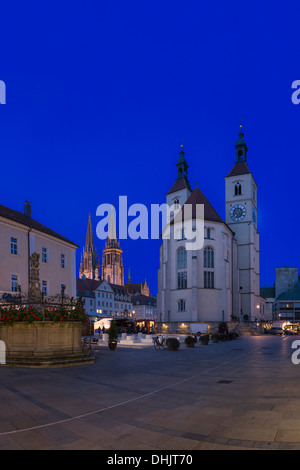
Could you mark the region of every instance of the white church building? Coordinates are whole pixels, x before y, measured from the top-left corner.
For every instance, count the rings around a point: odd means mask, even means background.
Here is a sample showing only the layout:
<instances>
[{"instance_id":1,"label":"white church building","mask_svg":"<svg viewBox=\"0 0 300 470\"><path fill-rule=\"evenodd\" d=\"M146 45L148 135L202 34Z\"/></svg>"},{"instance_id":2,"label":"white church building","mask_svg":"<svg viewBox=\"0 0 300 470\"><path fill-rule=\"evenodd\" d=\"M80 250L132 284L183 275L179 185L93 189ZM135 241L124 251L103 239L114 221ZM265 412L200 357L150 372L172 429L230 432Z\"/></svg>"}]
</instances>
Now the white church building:
<instances>
[{"instance_id":1,"label":"white church building","mask_svg":"<svg viewBox=\"0 0 300 470\"><path fill-rule=\"evenodd\" d=\"M204 246L196 250L186 249L188 241L184 236L184 231L174 232L174 224L170 223L171 237L163 238L160 250L160 266L158 272L157 320L167 324L171 322L183 322L187 324L194 322L213 322L230 321L236 319L252 321L264 319L265 300L260 295L259 254L259 236L257 228L257 187L253 176L247 165L247 148L241 126L236 146L236 161L231 171L225 178L225 204L226 214L224 222L198 187L193 190L188 180L188 165L182 147L177 164L177 178L166 196L167 205L175 207L181 213L188 204L192 206L192 217L195 218L196 206L201 203L204 207ZM176 209L174 215L176 223Z\"/></svg>"}]
</instances>

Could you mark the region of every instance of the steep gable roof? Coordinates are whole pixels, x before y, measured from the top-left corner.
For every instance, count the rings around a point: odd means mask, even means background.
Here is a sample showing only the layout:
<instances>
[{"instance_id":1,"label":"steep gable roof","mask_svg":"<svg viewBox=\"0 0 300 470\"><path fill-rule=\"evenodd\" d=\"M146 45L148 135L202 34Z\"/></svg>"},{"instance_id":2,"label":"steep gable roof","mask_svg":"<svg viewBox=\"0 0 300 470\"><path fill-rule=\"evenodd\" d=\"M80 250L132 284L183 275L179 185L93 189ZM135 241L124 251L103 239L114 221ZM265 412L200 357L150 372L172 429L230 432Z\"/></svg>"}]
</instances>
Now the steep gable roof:
<instances>
[{"instance_id":1,"label":"steep gable roof","mask_svg":"<svg viewBox=\"0 0 300 470\"><path fill-rule=\"evenodd\" d=\"M245 174L249 174L251 173L246 162L244 161L240 162L236 162L229 174L228 173L227 177L244 175Z\"/></svg>"},{"instance_id":2,"label":"steep gable roof","mask_svg":"<svg viewBox=\"0 0 300 470\"><path fill-rule=\"evenodd\" d=\"M189 182L186 177L182 177L182 178L177 179L174 184L170 190L167 194L167 195L184 189L188 189L188 190L192 191L192 189Z\"/></svg>"},{"instance_id":3,"label":"steep gable roof","mask_svg":"<svg viewBox=\"0 0 300 470\"><path fill-rule=\"evenodd\" d=\"M2 217L16 222L26 226L30 228L41 232L51 236L65 242L70 244L77 248L78 245L64 237L52 230L33 219L22 213L8 208L0 204L0 217Z\"/></svg>"},{"instance_id":4,"label":"steep gable roof","mask_svg":"<svg viewBox=\"0 0 300 470\"><path fill-rule=\"evenodd\" d=\"M212 221L216 222L225 223L223 221L211 204L199 188L197 186L194 190L185 203L179 213L182 212L182 217L184 217L184 209L187 204L192 205L192 218L195 219L196 217L196 208L197 204L204 204L204 219L207 221ZM181 216L181 214L179 218L178 214L175 218L175 222L178 216L178 221Z\"/></svg>"},{"instance_id":5,"label":"steep gable roof","mask_svg":"<svg viewBox=\"0 0 300 470\"><path fill-rule=\"evenodd\" d=\"M82 295L84 296L87 292L92 293L94 293L94 290L101 285L103 281L102 280L84 279L77 279L76 281L77 293L78 295Z\"/></svg>"}]
</instances>

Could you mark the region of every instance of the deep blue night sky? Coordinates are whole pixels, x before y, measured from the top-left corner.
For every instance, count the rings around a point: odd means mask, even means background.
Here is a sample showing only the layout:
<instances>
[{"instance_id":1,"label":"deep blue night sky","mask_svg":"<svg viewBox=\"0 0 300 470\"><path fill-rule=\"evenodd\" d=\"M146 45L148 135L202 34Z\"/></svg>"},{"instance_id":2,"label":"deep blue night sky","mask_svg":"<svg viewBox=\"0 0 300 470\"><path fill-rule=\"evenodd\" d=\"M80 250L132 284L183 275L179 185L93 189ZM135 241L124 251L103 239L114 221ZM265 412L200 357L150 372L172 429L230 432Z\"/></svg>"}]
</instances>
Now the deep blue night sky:
<instances>
[{"instance_id":1,"label":"deep blue night sky","mask_svg":"<svg viewBox=\"0 0 300 470\"><path fill-rule=\"evenodd\" d=\"M258 185L258 223L261 252L261 285L273 285L276 266L300 266L298 235L300 228L299 199L299 139L300 107L291 102L291 83L300 78L299 2L224 1L204 2L198 0L146 1L80 1L18 1L1 3L1 44L0 79L5 81L7 89L7 104L0 107L1 204L23 212L24 199L32 202L32 217L82 246L85 241L88 213L91 211L94 233L97 225L96 207L103 202L117 204L119 195L128 195L128 203L162 203L176 176L176 162L182 138L189 166L189 181L194 188L196 182L221 216L225 213L225 178L235 161L235 144L238 134L241 115L248 150L248 164ZM151 293L156 293L160 241L122 241L126 278L129 265L133 282L148 280ZM96 239L97 248L101 252L104 242Z\"/></svg>"}]
</instances>

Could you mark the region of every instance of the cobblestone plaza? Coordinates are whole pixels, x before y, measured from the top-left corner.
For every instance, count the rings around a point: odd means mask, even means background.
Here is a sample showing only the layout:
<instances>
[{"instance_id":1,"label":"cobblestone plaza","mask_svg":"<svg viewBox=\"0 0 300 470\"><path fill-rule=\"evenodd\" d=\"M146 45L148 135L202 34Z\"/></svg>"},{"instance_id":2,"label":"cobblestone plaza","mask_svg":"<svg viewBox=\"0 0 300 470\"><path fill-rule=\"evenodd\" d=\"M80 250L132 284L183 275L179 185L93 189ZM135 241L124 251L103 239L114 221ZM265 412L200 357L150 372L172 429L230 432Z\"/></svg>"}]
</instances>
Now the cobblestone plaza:
<instances>
[{"instance_id":1,"label":"cobblestone plaza","mask_svg":"<svg viewBox=\"0 0 300 470\"><path fill-rule=\"evenodd\" d=\"M189 349L182 345L178 351L156 351L151 348L140 350L118 348L115 352L102 347L96 351L96 360L93 365L56 369L32 369L0 367L1 380L0 387L0 449L28 449L183 450L216 449L300 449L300 367L292 363L292 343L297 337L271 337L266 335L239 339L229 342L196 347Z\"/></svg>"}]
</instances>

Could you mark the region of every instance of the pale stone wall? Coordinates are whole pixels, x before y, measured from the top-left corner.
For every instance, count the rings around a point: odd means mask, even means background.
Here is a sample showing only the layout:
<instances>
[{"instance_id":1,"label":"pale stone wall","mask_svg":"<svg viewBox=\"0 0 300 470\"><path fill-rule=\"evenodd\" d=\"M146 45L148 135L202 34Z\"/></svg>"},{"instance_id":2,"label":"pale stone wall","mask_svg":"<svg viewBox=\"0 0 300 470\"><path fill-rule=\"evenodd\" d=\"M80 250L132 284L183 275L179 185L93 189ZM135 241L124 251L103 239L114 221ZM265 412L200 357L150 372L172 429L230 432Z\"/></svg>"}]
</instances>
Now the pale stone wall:
<instances>
[{"instance_id":1,"label":"pale stone wall","mask_svg":"<svg viewBox=\"0 0 300 470\"><path fill-rule=\"evenodd\" d=\"M53 356L63 354L73 354L82 352L81 340L82 334L82 326L81 322L35 322L31 324L26 324L23 322L16 322L10 325L0 325L0 340L5 342L7 357L31 357Z\"/></svg>"},{"instance_id":2,"label":"pale stone wall","mask_svg":"<svg viewBox=\"0 0 300 470\"><path fill-rule=\"evenodd\" d=\"M225 224L208 221L205 221L205 230L210 227L212 239L204 239L204 247L199 250L187 251L187 289L177 289L177 252L179 248L185 246L186 241L174 239L172 229L170 239L164 239L160 251L160 268L158 274L158 285L157 308L158 319L165 322L218 321L226 321L231 319L232 311L232 265L234 261L232 253L232 233ZM209 246L214 249L214 289L204 288L204 249ZM178 303L180 299L184 300L186 309L184 312L178 311Z\"/></svg>"},{"instance_id":3,"label":"pale stone wall","mask_svg":"<svg viewBox=\"0 0 300 470\"><path fill-rule=\"evenodd\" d=\"M28 230L20 225L6 219L0 218L0 297L3 293L7 293L11 292L11 274L17 274L21 285L24 291L28 291ZM10 247L11 237L17 238L18 242L18 255L10 255Z\"/></svg>"},{"instance_id":4,"label":"pale stone wall","mask_svg":"<svg viewBox=\"0 0 300 470\"><path fill-rule=\"evenodd\" d=\"M18 282L23 292L28 292L29 274L29 256L34 252L41 254L42 247L48 248L48 263L41 263L42 258L40 255L40 281L44 280L48 281L48 295L55 295L61 293L61 283L66 286L65 295L76 297L76 247L62 240L34 230L31 230L27 227L4 218L0 218L0 298L5 293L11 293L11 275L15 273L18 277ZM18 244L18 254L11 254L11 237L17 238ZM65 268L61 268L60 264L61 260L61 253L65 254Z\"/></svg>"}]
</instances>

